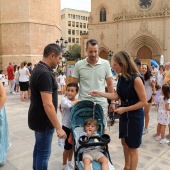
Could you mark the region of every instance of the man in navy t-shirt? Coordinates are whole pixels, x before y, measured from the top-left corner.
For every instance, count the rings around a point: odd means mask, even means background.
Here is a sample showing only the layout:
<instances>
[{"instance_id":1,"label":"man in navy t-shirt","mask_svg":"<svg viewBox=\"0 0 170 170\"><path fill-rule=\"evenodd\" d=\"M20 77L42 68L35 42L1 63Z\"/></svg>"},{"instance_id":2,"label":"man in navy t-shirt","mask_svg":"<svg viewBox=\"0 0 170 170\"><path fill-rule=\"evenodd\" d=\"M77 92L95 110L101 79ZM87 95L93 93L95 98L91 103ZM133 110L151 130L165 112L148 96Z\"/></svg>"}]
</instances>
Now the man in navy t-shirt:
<instances>
[{"instance_id":1,"label":"man in navy t-shirt","mask_svg":"<svg viewBox=\"0 0 170 170\"><path fill-rule=\"evenodd\" d=\"M62 129L60 124L57 118L58 94L57 95L58 88L57 83L55 77L53 73L53 69L62 61L62 50L58 45L54 44L50 44L45 47L42 61L40 61L34 69L31 75L30 87L31 89L31 103L29 108L28 117L28 122L29 128L35 131L35 144L33 154L33 170L37 170L41 169L46 170L48 169L48 162L51 152L51 146L53 134L55 130L59 138L66 138L66 134Z\"/></svg>"}]
</instances>

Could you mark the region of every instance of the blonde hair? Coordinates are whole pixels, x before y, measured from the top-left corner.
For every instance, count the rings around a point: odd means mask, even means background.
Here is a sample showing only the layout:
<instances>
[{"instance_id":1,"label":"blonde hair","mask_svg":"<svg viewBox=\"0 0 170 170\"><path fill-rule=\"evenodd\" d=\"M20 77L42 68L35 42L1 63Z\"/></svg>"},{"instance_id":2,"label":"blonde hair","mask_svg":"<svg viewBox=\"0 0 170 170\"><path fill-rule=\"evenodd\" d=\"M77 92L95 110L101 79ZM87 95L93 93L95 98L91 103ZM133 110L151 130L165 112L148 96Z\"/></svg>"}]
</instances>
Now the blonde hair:
<instances>
[{"instance_id":1,"label":"blonde hair","mask_svg":"<svg viewBox=\"0 0 170 170\"><path fill-rule=\"evenodd\" d=\"M117 62L122 68L122 76L126 78L129 78L127 77L131 78L133 74L139 74L138 68L137 67L133 60L130 56L126 51L120 51L118 52L114 55L113 60Z\"/></svg>"}]
</instances>

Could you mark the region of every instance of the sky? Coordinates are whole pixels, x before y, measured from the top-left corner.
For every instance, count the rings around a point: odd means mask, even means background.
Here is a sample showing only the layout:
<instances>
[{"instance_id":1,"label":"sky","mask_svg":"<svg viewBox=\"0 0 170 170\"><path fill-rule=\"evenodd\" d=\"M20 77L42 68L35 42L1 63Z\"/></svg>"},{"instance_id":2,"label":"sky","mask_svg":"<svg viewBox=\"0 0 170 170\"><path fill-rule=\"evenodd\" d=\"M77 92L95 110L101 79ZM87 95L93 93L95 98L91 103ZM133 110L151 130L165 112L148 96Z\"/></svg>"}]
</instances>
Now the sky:
<instances>
[{"instance_id":1,"label":"sky","mask_svg":"<svg viewBox=\"0 0 170 170\"><path fill-rule=\"evenodd\" d=\"M61 9L68 8L80 10L84 10L90 12L91 12L91 0L61 0Z\"/></svg>"}]
</instances>

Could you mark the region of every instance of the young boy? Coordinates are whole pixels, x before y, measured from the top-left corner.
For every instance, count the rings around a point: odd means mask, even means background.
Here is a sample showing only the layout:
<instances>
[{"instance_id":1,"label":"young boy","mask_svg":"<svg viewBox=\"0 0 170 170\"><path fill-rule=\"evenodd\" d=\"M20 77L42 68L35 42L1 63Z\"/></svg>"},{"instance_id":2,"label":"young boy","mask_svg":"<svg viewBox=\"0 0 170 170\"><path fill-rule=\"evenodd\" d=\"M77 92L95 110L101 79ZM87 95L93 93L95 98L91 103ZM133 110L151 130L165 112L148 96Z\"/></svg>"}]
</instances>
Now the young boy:
<instances>
[{"instance_id":1,"label":"young boy","mask_svg":"<svg viewBox=\"0 0 170 170\"><path fill-rule=\"evenodd\" d=\"M72 161L73 152L73 148L72 146L68 141L69 136L71 131L70 130L70 110L73 106L75 104L79 101L75 99L75 98L78 93L78 89L79 89L78 85L75 83L69 83L66 88L66 95L67 96L63 97L61 104L62 118L62 129L66 132L67 136L66 140L65 141L64 149L63 154L63 170L73 170L74 168L71 161Z\"/></svg>"},{"instance_id":2,"label":"young boy","mask_svg":"<svg viewBox=\"0 0 170 170\"><path fill-rule=\"evenodd\" d=\"M84 170L89 170L91 169L90 166L91 161L95 160L101 163L102 165L102 170L109 170L108 164L108 160L104 154L99 151L101 151L101 147L99 146L91 146L87 148L83 148L83 158ZM80 136L98 136L97 132L96 132L98 129L99 128L96 120L91 118L87 120L86 120L84 124L84 128L85 132L82 132Z\"/></svg>"}]
</instances>

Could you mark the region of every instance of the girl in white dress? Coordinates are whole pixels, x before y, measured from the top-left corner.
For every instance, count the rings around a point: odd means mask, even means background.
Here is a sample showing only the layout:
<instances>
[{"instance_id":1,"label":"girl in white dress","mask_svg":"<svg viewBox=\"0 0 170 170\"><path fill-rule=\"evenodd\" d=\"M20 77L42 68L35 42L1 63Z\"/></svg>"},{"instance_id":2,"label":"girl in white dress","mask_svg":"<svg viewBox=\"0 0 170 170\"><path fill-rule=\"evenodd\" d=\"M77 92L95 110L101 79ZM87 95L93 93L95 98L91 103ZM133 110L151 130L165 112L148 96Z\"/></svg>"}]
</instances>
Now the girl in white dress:
<instances>
[{"instance_id":1,"label":"girl in white dress","mask_svg":"<svg viewBox=\"0 0 170 170\"><path fill-rule=\"evenodd\" d=\"M170 87L166 84L162 86L162 95L160 95L159 102L157 118L158 123L157 128L157 133L155 138L158 142L159 140L161 144L165 144L169 143L169 139L168 141L165 137L165 129L167 124L168 126L169 122L169 117L170 105L169 107L170 101Z\"/></svg>"}]
</instances>

